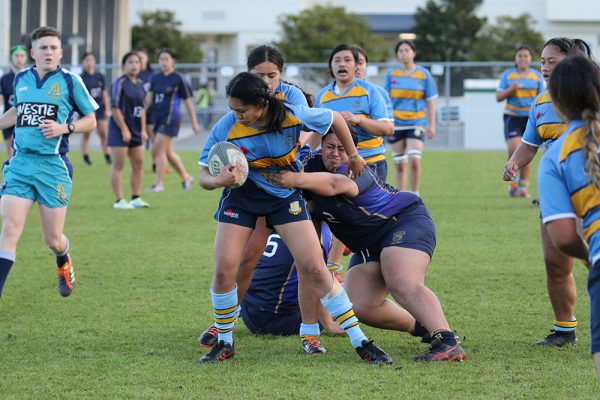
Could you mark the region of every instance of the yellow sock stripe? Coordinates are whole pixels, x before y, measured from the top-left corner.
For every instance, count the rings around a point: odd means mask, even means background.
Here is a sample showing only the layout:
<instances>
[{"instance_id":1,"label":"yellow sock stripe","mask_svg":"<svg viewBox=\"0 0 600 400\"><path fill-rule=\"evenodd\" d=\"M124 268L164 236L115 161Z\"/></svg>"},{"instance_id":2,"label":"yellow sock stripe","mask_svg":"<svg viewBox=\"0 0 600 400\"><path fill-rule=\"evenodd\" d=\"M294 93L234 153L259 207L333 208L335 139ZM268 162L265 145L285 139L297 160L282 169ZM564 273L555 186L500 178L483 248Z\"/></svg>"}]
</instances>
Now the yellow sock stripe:
<instances>
[{"instance_id":1,"label":"yellow sock stripe","mask_svg":"<svg viewBox=\"0 0 600 400\"><path fill-rule=\"evenodd\" d=\"M578 321L577 320L573 321L561 321L555 320L554 323L556 326L564 328L576 328L578 323Z\"/></svg>"},{"instance_id":2,"label":"yellow sock stripe","mask_svg":"<svg viewBox=\"0 0 600 400\"><path fill-rule=\"evenodd\" d=\"M358 325L359 323L358 319L357 321L354 322L343 328L345 330L347 330L353 327Z\"/></svg>"},{"instance_id":3,"label":"yellow sock stripe","mask_svg":"<svg viewBox=\"0 0 600 400\"><path fill-rule=\"evenodd\" d=\"M236 318L232 316L233 317L223 318L215 318L217 324L227 324L235 322Z\"/></svg>"},{"instance_id":4,"label":"yellow sock stripe","mask_svg":"<svg viewBox=\"0 0 600 400\"><path fill-rule=\"evenodd\" d=\"M344 313L336 318L336 322L340 325L341 325L349 319L355 317L353 309L350 309L350 310Z\"/></svg>"},{"instance_id":5,"label":"yellow sock stripe","mask_svg":"<svg viewBox=\"0 0 600 400\"><path fill-rule=\"evenodd\" d=\"M229 314L233 312L237 309L238 305L235 305L235 306L225 309L219 309L213 308L215 314L222 315L224 315Z\"/></svg>"},{"instance_id":6,"label":"yellow sock stripe","mask_svg":"<svg viewBox=\"0 0 600 400\"><path fill-rule=\"evenodd\" d=\"M225 329L223 329L217 328L218 333L225 333L229 332L233 330L233 327Z\"/></svg>"}]
</instances>

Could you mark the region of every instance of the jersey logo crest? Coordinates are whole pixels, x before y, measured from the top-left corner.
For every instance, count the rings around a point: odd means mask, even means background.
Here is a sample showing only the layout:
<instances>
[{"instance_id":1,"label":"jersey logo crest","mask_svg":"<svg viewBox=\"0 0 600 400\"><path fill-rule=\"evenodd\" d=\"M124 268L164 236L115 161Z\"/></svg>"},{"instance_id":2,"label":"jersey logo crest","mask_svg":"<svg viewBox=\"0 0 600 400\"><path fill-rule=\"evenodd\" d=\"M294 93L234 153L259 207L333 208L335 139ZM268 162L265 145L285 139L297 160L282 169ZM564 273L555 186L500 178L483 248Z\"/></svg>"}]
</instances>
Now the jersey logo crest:
<instances>
[{"instance_id":1,"label":"jersey logo crest","mask_svg":"<svg viewBox=\"0 0 600 400\"><path fill-rule=\"evenodd\" d=\"M293 215L297 215L302 212L302 209L299 203L299 201L295 201L291 203L288 211Z\"/></svg>"},{"instance_id":2,"label":"jersey logo crest","mask_svg":"<svg viewBox=\"0 0 600 400\"><path fill-rule=\"evenodd\" d=\"M56 186L57 192L57 199L62 203L66 202L67 200L67 195L64 188L63 184L57 184L57 188Z\"/></svg>"},{"instance_id":3,"label":"jersey logo crest","mask_svg":"<svg viewBox=\"0 0 600 400\"><path fill-rule=\"evenodd\" d=\"M60 83L58 82L54 83L52 83L51 87L47 94L54 97L60 97L61 93L60 92Z\"/></svg>"},{"instance_id":4,"label":"jersey logo crest","mask_svg":"<svg viewBox=\"0 0 600 400\"><path fill-rule=\"evenodd\" d=\"M405 231L399 231L394 233L392 240L390 244L393 245L401 244L406 233Z\"/></svg>"}]
</instances>

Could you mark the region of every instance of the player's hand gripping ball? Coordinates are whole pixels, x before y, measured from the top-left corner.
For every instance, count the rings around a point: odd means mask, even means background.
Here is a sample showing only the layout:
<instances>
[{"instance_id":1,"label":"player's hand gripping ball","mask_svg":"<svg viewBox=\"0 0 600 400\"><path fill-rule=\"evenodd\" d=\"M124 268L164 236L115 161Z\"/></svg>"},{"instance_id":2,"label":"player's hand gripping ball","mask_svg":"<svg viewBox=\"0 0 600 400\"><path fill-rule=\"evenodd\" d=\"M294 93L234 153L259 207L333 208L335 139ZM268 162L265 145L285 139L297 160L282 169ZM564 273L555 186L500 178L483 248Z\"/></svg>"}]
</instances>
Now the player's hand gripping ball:
<instances>
[{"instance_id":1,"label":"player's hand gripping ball","mask_svg":"<svg viewBox=\"0 0 600 400\"><path fill-rule=\"evenodd\" d=\"M233 164L242 170L241 178L230 188L239 188L244 184L248 176L248 163L244 154L239 147L232 143L223 141L214 144L211 148L208 155L208 165L209 173L213 176L219 175L228 164Z\"/></svg>"}]
</instances>

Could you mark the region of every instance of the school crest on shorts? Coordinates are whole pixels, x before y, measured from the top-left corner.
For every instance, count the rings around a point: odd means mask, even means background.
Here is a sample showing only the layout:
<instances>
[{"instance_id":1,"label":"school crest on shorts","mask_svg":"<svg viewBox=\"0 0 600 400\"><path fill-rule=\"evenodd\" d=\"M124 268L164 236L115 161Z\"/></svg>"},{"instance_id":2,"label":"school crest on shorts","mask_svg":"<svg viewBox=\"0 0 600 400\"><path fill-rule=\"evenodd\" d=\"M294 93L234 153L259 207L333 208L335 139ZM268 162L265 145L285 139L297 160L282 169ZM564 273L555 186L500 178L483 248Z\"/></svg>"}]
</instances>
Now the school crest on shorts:
<instances>
[{"instance_id":1,"label":"school crest on shorts","mask_svg":"<svg viewBox=\"0 0 600 400\"><path fill-rule=\"evenodd\" d=\"M57 184L57 188L56 186L57 192L57 198L60 202L64 202L63 203L67 201L67 195L64 189L64 188L63 184Z\"/></svg>"},{"instance_id":2,"label":"school crest on shorts","mask_svg":"<svg viewBox=\"0 0 600 400\"><path fill-rule=\"evenodd\" d=\"M299 203L299 201L295 201L290 203L290 206L288 210L292 215L297 215L302 212L302 209Z\"/></svg>"},{"instance_id":3,"label":"school crest on shorts","mask_svg":"<svg viewBox=\"0 0 600 400\"><path fill-rule=\"evenodd\" d=\"M399 231L394 233L392 240L390 244L392 245L396 245L402 243L403 241L403 239L406 233L405 231Z\"/></svg>"}]
</instances>

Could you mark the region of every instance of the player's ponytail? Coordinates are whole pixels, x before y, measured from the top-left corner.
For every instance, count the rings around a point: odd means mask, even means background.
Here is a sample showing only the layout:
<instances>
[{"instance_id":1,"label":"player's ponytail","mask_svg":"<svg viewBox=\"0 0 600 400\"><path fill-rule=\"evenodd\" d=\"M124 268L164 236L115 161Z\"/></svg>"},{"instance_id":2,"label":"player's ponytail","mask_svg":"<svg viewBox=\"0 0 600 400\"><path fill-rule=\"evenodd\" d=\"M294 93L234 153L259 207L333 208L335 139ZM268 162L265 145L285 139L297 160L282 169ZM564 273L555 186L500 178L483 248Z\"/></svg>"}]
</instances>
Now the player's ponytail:
<instances>
[{"instance_id":1,"label":"player's ponytail","mask_svg":"<svg viewBox=\"0 0 600 400\"><path fill-rule=\"evenodd\" d=\"M585 162L585 170L596 187L600 188L600 162L598 158L598 151L600 140L600 68L586 56L574 56L561 61L554 69L551 75L549 85L550 93L554 103L560 114L570 121L584 119L584 133L582 145Z\"/></svg>"},{"instance_id":2,"label":"player's ponytail","mask_svg":"<svg viewBox=\"0 0 600 400\"><path fill-rule=\"evenodd\" d=\"M269 132L278 132L282 130L282 126L287 109L284 102L271 93L268 86L261 77L255 74L247 72L241 72L232 79L228 84L226 88L226 93L227 97L236 98L244 104L268 109L267 110L267 122L264 129Z\"/></svg>"}]
</instances>

